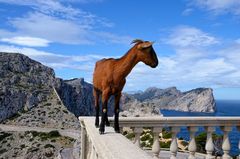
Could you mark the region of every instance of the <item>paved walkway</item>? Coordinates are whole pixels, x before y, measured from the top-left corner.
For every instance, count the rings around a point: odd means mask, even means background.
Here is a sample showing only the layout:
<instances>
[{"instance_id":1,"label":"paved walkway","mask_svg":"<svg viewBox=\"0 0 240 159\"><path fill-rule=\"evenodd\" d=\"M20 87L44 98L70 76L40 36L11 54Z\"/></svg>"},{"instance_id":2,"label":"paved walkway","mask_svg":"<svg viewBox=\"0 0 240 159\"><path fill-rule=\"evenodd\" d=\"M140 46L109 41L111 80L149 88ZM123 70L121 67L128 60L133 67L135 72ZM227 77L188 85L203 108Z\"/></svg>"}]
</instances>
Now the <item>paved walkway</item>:
<instances>
[{"instance_id":1,"label":"paved walkway","mask_svg":"<svg viewBox=\"0 0 240 159\"><path fill-rule=\"evenodd\" d=\"M79 139L80 135L80 130L68 129L61 129L51 128L35 127L22 126L10 125L0 124L0 131L13 131L18 132L31 131L44 132L48 132L56 130L63 136L67 136L75 139Z\"/></svg>"}]
</instances>

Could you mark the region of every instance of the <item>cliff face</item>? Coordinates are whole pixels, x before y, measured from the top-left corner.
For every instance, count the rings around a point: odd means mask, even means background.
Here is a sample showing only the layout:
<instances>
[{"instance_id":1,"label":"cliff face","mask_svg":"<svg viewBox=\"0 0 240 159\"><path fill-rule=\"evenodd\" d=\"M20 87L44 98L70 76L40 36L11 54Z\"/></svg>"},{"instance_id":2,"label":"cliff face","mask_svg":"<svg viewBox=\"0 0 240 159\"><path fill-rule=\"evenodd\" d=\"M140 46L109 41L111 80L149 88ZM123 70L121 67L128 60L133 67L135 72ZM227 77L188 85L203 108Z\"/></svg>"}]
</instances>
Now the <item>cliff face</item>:
<instances>
[{"instance_id":1,"label":"cliff face","mask_svg":"<svg viewBox=\"0 0 240 159\"><path fill-rule=\"evenodd\" d=\"M216 108L216 104L213 95L213 90L209 88L198 88L187 92L182 93L179 97L172 101L168 103L168 108L171 109L184 111L195 112L214 112Z\"/></svg>"},{"instance_id":2,"label":"cliff face","mask_svg":"<svg viewBox=\"0 0 240 159\"><path fill-rule=\"evenodd\" d=\"M122 104L123 110L128 110L128 111L121 113L124 117L128 112L129 114L129 110L135 113L134 108L139 107L138 111L142 109L143 114L146 113L146 108L151 109L152 112L156 112L160 109L175 110L181 111L198 112L214 112L216 108L215 99L214 101L213 93L212 89L208 88L199 88L191 90L186 92L182 92L176 89L176 87L173 87L165 89L151 88L150 88L145 91L141 93L131 94L124 94L122 100Z\"/></svg>"},{"instance_id":3,"label":"cliff face","mask_svg":"<svg viewBox=\"0 0 240 159\"><path fill-rule=\"evenodd\" d=\"M21 54L15 53L0 53L0 121L12 116L14 114L23 109L27 110L37 105L41 101L45 100L50 92L49 90L54 82L55 76L54 78L54 73L53 69L45 66L40 63L29 58Z\"/></svg>"},{"instance_id":4,"label":"cliff face","mask_svg":"<svg viewBox=\"0 0 240 159\"><path fill-rule=\"evenodd\" d=\"M76 115L77 116L89 116L94 114L94 106L93 91L92 93L93 88L92 85L86 82L85 82L83 78L78 79L66 80L58 79L56 83L57 91L64 104L68 109L70 111Z\"/></svg>"}]
</instances>

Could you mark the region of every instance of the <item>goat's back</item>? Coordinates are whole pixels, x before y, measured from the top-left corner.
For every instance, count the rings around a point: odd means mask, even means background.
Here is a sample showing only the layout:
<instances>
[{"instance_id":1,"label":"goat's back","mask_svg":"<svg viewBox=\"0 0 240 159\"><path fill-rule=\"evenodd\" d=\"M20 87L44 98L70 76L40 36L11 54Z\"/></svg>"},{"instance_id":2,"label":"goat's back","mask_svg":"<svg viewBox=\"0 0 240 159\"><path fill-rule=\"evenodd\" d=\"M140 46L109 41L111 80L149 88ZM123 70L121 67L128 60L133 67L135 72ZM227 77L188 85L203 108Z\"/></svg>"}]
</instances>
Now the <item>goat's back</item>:
<instances>
[{"instance_id":1,"label":"goat's back","mask_svg":"<svg viewBox=\"0 0 240 159\"><path fill-rule=\"evenodd\" d=\"M106 80L110 80L112 75L115 63L116 60L112 58L105 59L105 58L96 62L94 71L93 76L93 85L94 87L100 89L98 90L102 90L102 85Z\"/></svg>"}]
</instances>

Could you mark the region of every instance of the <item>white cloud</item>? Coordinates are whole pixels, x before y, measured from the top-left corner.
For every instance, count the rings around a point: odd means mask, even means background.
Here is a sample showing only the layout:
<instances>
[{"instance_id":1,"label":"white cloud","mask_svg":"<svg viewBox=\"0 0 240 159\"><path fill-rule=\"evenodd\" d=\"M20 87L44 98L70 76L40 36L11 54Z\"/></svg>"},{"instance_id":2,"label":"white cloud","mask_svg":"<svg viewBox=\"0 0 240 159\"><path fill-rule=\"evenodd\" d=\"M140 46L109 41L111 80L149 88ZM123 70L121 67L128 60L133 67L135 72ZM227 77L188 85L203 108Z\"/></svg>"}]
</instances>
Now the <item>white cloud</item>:
<instances>
[{"instance_id":1,"label":"white cloud","mask_svg":"<svg viewBox=\"0 0 240 159\"><path fill-rule=\"evenodd\" d=\"M220 51L219 50L219 55L226 58L226 60L227 60L232 63L236 65L240 65L240 44L234 44L229 47L225 48Z\"/></svg>"},{"instance_id":2,"label":"white cloud","mask_svg":"<svg viewBox=\"0 0 240 159\"><path fill-rule=\"evenodd\" d=\"M47 45L51 42L45 39L33 37L26 37L16 36L18 37L8 38L4 38L0 39L0 41L5 42L12 44L23 45L23 46L38 47L44 47L49 46Z\"/></svg>"},{"instance_id":3,"label":"white cloud","mask_svg":"<svg viewBox=\"0 0 240 159\"><path fill-rule=\"evenodd\" d=\"M176 54L168 56L162 56L158 53L159 65L157 68L153 69L140 62L128 76L125 91L137 90L141 90L151 86L155 86L164 88L172 86L176 86L181 88L210 87L240 87L240 51L240 45L232 45L222 49L215 49L215 55L211 56L213 52L207 48L200 49L192 48L176 48ZM80 71L85 74L83 77L91 82L94 66L96 61L103 58L107 58L108 57L97 54L79 55L63 55L59 53L53 53L47 52L25 47L18 47L6 45L0 45L0 52L4 51L7 52L20 52L46 65L58 70L58 71L62 69L68 70L72 77L71 71L76 70Z\"/></svg>"},{"instance_id":4,"label":"white cloud","mask_svg":"<svg viewBox=\"0 0 240 159\"><path fill-rule=\"evenodd\" d=\"M5 45L0 45L0 52L19 53L21 53L29 57L46 65L55 69L59 69L66 68L72 70L81 70L92 73L94 66L94 65L96 61L103 58L103 56L95 54L83 55L63 55L58 53L54 53L48 52L26 47L20 47Z\"/></svg>"},{"instance_id":5,"label":"white cloud","mask_svg":"<svg viewBox=\"0 0 240 159\"><path fill-rule=\"evenodd\" d=\"M62 2L66 2L79 3L97 3L105 1L103 0L61 0Z\"/></svg>"},{"instance_id":6,"label":"white cloud","mask_svg":"<svg viewBox=\"0 0 240 159\"><path fill-rule=\"evenodd\" d=\"M128 36L117 35L113 33L100 31L93 25L93 22L91 22L86 19L84 19L77 21L66 19L62 19L37 12L32 12L22 17L12 18L8 21L16 31L14 32L8 31L0 28L0 39L8 39L14 36L20 36L18 37L27 36L36 38L45 39L53 43L70 44L93 44L97 42L104 43L114 43L125 44L130 42L132 38Z\"/></svg>"},{"instance_id":7,"label":"white cloud","mask_svg":"<svg viewBox=\"0 0 240 159\"><path fill-rule=\"evenodd\" d=\"M230 13L234 15L240 15L240 1L238 0L193 0L195 1L190 1L191 4L196 6L207 10L211 12L216 15L227 13Z\"/></svg>"},{"instance_id":8,"label":"white cloud","mask_svg":"<svg viewBox=\"0 0 240 159\"><path fill-rule=\"evenodd\" d=\"M129 36L123 36L107 32L94 32L92 33L93 37L95 34L95 38L100 40L95 40L102 43L110 44L108 43L123 44L129 44L132 40L133 38Z\"/></svg>"},{"instance_id":9,"label":"white cloud","mask_svg":"<svg viewBox=\"0 0 240 159\"><path fill-rule=\"evenodd\" d=\"M191 8L186 8L182 13L183 16L187 16L191 14L193 11L193 9Z\"/></svg>"},{"instance_id":10,"label":"white cloud","mask_svg":"<svg viewBox=\"0 0 240 159\"><path fill-rule=\"evenodd\" d=\"M181 26L174 29L174 30L167 39L164 39L164 41L168 44L169 44L180 47L187 47L191 46L193 47L208 46L219 43L219 41L214 37L196 28L187 26Z\"/></svg>"},{"instance_id":11,"label":"white cloud","mask_svg":"<svg viewBox=\"0 0 240 159\"><path fill-rule=\"evenodd\" d=\"M17 33L17 34L43 38L53 42L69 44L87 44L91 43L87 37L88 33L87 34L89 28L91 27L86 24L78 24L71 20L61 19L43 14L38 12L33 12L35 13L29 13L27 16L15 18L11 19L10 22L15 29L16 27Z\"/></svg>"},{"instance_id":12,"label":"white cloud","mask_svg":"<svg viewBox=\"0 0 240 159\"><path fill-rule=\"evenodd\" d=\"M70 6L65 6L59 2L54 0L47 0L49 1L41 0L0 0L1 3L5 3L15 5L26 6L31 7L31 8L40 12L45 13L51 15L55 15L62 16L66 18L73 18L80 15L81 14L87 14L87 13L82 11L78 9L76 9Z\"/></svg>"},{"instance_id":13,"label":"white cloud","mask_svg":"<svg viewBox=\"0 0 240 159\"><path fill-rule=\"evenodd\" d=\"M240 39L238 39L237 38L236 43L240 44Z\"/></svg>"},{"instance_id":14,"label":"white cloud","mask_svg":"<svg viewBox=\"0 0 240 159\"><path fill-rule=\"evenodd\" d=\"M223 46L215 45L214 44L219 43L215 37L209 38L205 38L205 36L211 37L208 33L203 32L194 27L192 32L192 27L186 29L178 28L175 32L171 33L170 40L172 45L175 50L175 54L170 55L166 56L159 56L159 65L157 68L153 69L143 64L139 64L134 68L132 72L128 78L127 87L124 89L127 91L136 90L140 90L145 89L150 86L155 86L159 87L164 88L172 86L176 86L182 88L188 87L188 89L192 88L201 87L210 87L214 88L221 87L240 87L240 44L233 40L231 43ZM190 30L190 34L185 34L186 30ZM179 39L184 39L185 36L187 40L183 42ZM209 41L203 39L215 39ZM211 46L214 45L214 50Z\"/></svg>"},{"instance_id":15,"label":"white cloud","mask_svg":"<svg viewBox=\"0 0 240 159\"><path fill-rule=\"evenodd\" d=\"M188 88L205 87L240 87L240 70L240 62L237 64L231 62L223 57L216 57L211 59L208 57L203 56L200 58L184 58L184 55L180 54L164 57L159 56L159 65L157 68L153 69L143 64L137 65L133 70L128 79L126 84L127 86L125 89L128 91L139 89L140 90L145 89L150 86L155 86L159 87L164 88L172 86L176 86L182 88L190 87ZM187 54L194 54L194 52L187 52ZM208 50L206 50L201 53L203 54Z\"/></svg>"},{"instance_id":16,"label":"white cloud","mask_svg":"<svg viewBox=\"0 0 240 159\"><path fill-rule=\"evenodd\" d=\"M17 36L26 36L38 38L45 39L53 43L70 44L93 44L97 42L106 43L116 43L125 44L130 42L130 36L119 35L106 31L100 31L104 28L113 27L114 24L105 18L99 17L98 16L88 12L85 12L78 8L74 8L67 2L63 2L51 0L50 1L36 0L19 0L21 1L13 0L0 0L0 3L7 3L13 5L19 5L28 7L32 8L32 10L20 16L16 17L7 17L7 23L11 25L11 30L1 29L0 27L0 35L0 39L8 39Z\"/></svg>"}]
</instances>

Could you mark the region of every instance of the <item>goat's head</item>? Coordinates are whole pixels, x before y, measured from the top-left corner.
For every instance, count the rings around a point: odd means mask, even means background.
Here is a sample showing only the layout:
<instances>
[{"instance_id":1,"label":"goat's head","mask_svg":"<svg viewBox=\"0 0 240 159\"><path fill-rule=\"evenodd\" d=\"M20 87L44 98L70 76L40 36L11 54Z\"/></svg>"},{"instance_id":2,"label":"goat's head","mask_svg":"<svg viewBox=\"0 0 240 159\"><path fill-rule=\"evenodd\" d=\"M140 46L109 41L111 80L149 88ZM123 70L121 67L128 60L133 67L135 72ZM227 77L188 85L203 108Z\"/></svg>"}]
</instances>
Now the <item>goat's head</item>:
<instances>
[{"instance_id":1,"label":"goat's head","mask_svg":"<svg viewBox=\"0 0 240 159\"><path fill-rule=\"evenodd\" d=\"M158 59L156 54L152 46L153 42L138 40L140 39L137 39L132 42L132 43L136 43L134 47L136 48L137 55L140 61L144 62L147 66L148 65L153 68L157 67L158 63Z\"/></svg>"}]
</instances>

